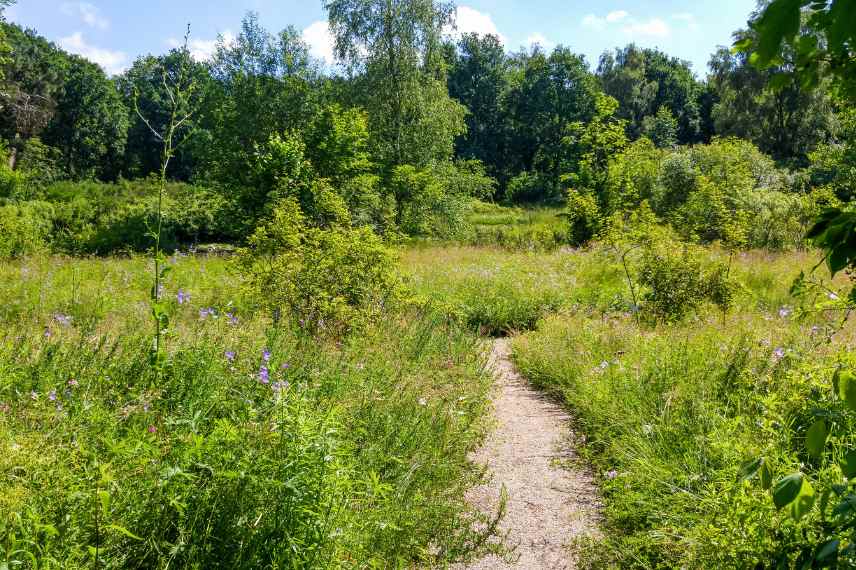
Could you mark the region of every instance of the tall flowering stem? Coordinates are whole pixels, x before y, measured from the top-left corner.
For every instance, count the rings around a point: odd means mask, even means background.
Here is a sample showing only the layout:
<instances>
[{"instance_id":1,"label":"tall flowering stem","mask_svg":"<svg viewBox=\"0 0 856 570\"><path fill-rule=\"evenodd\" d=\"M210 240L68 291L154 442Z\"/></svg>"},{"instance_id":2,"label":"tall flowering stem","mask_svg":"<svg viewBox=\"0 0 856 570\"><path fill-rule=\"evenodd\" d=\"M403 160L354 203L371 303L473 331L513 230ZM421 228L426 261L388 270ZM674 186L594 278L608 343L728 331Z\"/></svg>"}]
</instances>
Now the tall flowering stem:
<instances>
[{"instance_id":1,"label":"tall flowering stem","mask_svg":"<svg viewBox=\"0 0 856 570\"><path fill-rule=\"evenodd\" d=\"M163 211L164 196L166 191L168 167L177 150L189 139L192 133L190 122L194 114L194 96L197 86L190 68L191 55L188 48L190 29L188 24L177 70L171 74L165 67L162 71L162 87L169 106L169 118L160 130L141 112L138 102L138 93L135 92L134 103L136 113L151 132L162 144L162 152L158 188L158 195L155 227L150 229L149 235L154 241L152 256L154 264L151 304L154 327L153 343L151 351L151 363L159 377L166 361L164 349L164 335L169 326L169 318L165 301L161 294L164 280L170 269L162 249Z\"/></svg>"}]
</instances>

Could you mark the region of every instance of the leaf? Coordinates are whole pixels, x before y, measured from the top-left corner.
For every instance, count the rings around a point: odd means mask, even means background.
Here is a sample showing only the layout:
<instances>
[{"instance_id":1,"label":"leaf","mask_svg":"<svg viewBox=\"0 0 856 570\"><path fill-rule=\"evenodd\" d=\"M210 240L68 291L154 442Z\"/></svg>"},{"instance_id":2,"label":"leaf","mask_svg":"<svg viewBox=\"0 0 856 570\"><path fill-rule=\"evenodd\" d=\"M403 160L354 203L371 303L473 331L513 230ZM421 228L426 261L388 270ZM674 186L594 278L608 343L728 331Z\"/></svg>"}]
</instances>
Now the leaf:
<instances>
[{"instance_id":1,"label":"leaf","mask_svg":"<svg viewBox=\"0 0 856 570\"><path fill-rule=\"evenodd\" d=\"M758 473L764 464L764 460L763 456L758 458L745 462L740 466L738 474L738 480L748 480L754 478Z\"/></svg>"},{"instance_id":2,"label":"leaf","mask_svg":"<svg viewBox=\"0 0 856 570\"><path fill-rule=\"evenodd\" d=\"M133 539L142 541L144 539L132 533L124 527L118 525L112 524L108 526L109 529L114 530L128 537Z\"/></svg>"},{"instance_id":3,"label":"leaf","mask_svg":"<svg viewBox=\"0 0 856 570\"><path fill-rule=\"evenodd\" d=\"M815 501L815 491L807 479L802 478L802 484L796 499L790 503L789 510L791 517L796 520L800 519L810 511L814 505Z\"/></svg>"},{"instance_id":4,"label":"leaf","mask_svg":"<svg viewBox=\"0 0 856 570\"><path fill-rule=\"evenodd\" d=\"M766 65L778 54L783 39L788 39L798 34L800 23L801 0L773 0L764 11L756 25L759 35L757 52L759 56L759 64Z\"/></svg>"},{"instance_id":5,"label":"leaf","mask_svg":"<svg viewBox=\"0 0 856 570\"><path fill-rule=\"evenodd\" d=\"M109 492L101 490L97 492L102 511L103 514L109 512L110 502L110 496Z\"/></svg>"},{"instance_id":6,"label":"leaf","mask_svg":"<svg viewBox=\"0 0 856 570\"><path fill-rule=\"evenodd\" d=\"M822 454L823 450L825 446L828 435L828 428L825 420L821 419L816 421L808 430L806 436L806 443L805 443L807 450L812 457L819 458Z\"/></svg>"},{"instance_id":7,"label":"leaf","mask_svg":"<svg viewBox=\"0 0 856 570\"><path fill-rule=\"evenodd\" d=\"M842 370L838 376L838 395L848 406L852 410L856 411L856 378L850 370Z\"/></svg>"},{"instance_id":8,"label":"leaf","mask_svg":"<svg viewBox=\"0 0 856 570\"><path fill-rule=\"evenodd\" d=\"M780 509L792 503L798 496L802 487L803 477L802 473L794 473L783 478L777 482L772 491L773 500L776 507Z\"/></svg>"},{"instance_id":9,"label":"leaf","mask_svg":"<svg viewBox=\"0 0 856 570\"><path fill-rule=\"evenodd\" d=\"M836 539L833 539L820 546L815 556L815 560L822 563L834 561L838 556L840 544L840 540Z\"/></svg>"},{"instance_id":10,"label":"leaf","mask_svg":"<svg viewBox=\"0 0 856 570\"><path fill-rule=\"evenodd\" d=\"M852 450L847 453L842 461L841 461L840 465L843 475L849 479L856 477L856 450Z\"/></svg>"}]
</instances>

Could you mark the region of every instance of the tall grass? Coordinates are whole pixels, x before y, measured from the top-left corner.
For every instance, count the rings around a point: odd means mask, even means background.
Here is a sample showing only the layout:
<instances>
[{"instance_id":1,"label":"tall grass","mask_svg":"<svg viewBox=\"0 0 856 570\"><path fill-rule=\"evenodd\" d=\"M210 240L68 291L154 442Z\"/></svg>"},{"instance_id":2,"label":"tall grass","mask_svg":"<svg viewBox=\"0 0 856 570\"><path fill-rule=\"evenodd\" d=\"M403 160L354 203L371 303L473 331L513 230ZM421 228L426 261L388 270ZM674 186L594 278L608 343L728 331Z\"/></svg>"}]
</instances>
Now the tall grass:
<instances>
[{"instance_id":1,"label":"tall grass","mask_svg":"<svg viewBox=\"0 0 856 570\"><path fill-rule=\"evenodd\" d=\"M773 567L791 546L819 541L820 517L815 513L798 522L775 510L769 493L740 479L740 466L749 458L766 455L778 477L800 469L811 471L818 480L833 481L840 476L837 465L822 464L807 456L804 444L806 430L815 420L813 411L830 391L831 374L838 363L853 361L846 348L853 345L854 331L847 328L829 345L820 327L829 323L822 314L796 321L790 309L797 301L787 296L788 284L810 258L796 253L770 258L753 253L736 259L733 269L746 288L737 309L724 316L708 308L684 322L669 326L641 326L626 314L597 315L577 310L542 320L537 330L520 336L514 344L514 358L522 373L537 386L563 399L575 414L578 430L585 435L584 458L594 466L604 498L605 527L600 542L584 544L584 559L593 568L749 568ZM846 450L856 439L851 429L841 429L836 436L834 448Z\"/></svg>"},{"instance_id":2,"label":"tall grass","mask_svg":"<svg viewBox=\"0 0 856 570\"><path fill-rule=\"evenodd\" d=\"M0 265L0 282L4 286L0 322L0 565L37 568L125 567L144 568L388 568L443 564L466 557L477 542L463 494L479 477L465 457L479 440L488 384L479 339L429 311L392 313L381 325L345 339L322 341L299 329L275 328L241 294L240 284L220 259L175 258L162 297L170 300L169 364L158 375L149 365L147 260L31 258Z\"/></svg>"}]
</instances>

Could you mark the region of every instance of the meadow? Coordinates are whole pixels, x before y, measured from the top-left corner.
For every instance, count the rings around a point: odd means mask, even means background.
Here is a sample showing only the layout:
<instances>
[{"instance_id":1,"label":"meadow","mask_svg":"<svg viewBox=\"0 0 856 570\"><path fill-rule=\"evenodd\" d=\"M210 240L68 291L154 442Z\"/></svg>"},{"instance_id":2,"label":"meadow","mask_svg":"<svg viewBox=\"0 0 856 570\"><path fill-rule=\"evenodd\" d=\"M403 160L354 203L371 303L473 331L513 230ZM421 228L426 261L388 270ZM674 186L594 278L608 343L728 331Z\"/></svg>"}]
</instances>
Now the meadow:
<instances>
[{"instance_id":1,"label":"meadow","mask_svg":"<svg viewBox=\"0 0 856 570\"><path fill-rule=\"evenodd\" d=\"M129 45L92 48L78 31L57 43L5 18L32 8L0 0L0 569L252 568L295 569L480 568L499 555L513 563L515 537L502 526L505 511L536 532L540 558L588 568L856 568L856 358L853 354L856 268L856 36L847 0L761 2L741 29L721 32L706 73L675 54L633 44L604 51L596 62L560 43L511 51L499 34L458 33L456 5L440 0L323 0L333 54L320 60L305 29L268 30L257 12L246 12L237 32L206 41L163 10L158 37L185 37L164 53L133 54ZM475 461L508 426L541 436L504 447L503 459L540 467L514 473L516 498ZM567 502L586 502L598 532L581 538L549 495L519 505L561 478L583 485ZM581 16L582 25L645 27L622 10ZM94 4L68 5L64 26L100 23ZM690 29L710 24L686 12L650 22ZM471 495L498 482L496 509L479 510ZM109 72L89 58L116 53L129 65ZM552 477L573 458L574 477Z\"/></svg>"},{"instance_id":2,"label":"meadow","mask_svg":"<svg viewBox=\"0 0 856 570\"><path fill-rule=\"evenodd\" d=\"M405 567L417 562L436 564L464 556L480 539L469 530L473 515L460 497L480 475L466 462L466 454L481 438L487 383L479 338L436 313L415 308L388 315L381 324L345 340L324 342L300 328L273 327L243 294L228 261L217 257L176 256L161 295L169 301L173 325L167 339L169 365L159 374L149 364L151 342L147 271L150 262L143 258L82 259L34 257L1 264L2 298L0 345L0 557L5 567L62 568L94 567L185 568Z\"/></svg>"}]
</instances>

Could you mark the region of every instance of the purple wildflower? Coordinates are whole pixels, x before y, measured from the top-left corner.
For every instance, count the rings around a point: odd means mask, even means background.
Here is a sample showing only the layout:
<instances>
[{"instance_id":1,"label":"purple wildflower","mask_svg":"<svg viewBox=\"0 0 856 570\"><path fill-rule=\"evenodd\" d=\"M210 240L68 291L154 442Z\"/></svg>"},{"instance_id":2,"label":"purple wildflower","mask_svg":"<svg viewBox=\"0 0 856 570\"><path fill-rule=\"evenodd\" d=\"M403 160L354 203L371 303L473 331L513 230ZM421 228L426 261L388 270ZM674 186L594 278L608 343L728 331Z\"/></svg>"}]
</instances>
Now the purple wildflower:
<instances>
[{"instance_id":1,"label":"purple wildflower","mask_svg":"<svg viewBox=\"0 0 856 570\"><path fill-rule=\"evenodd\" d=\"M289 382L285 381L279 381L281 382L277 382L272 385L272 389L277 393L282 392L288 389L290 385Z\"/></svg>"},{"instance_id":2,"label":"purple wildflower","mask_svg":"<svg viewBox=\"0 0 856 570\"><path fill-rule=\"evenodd\" d=\"M265 366L261 366L258 375L259 381L263 384L269 384L270 380L269 373L269 369Z\"/></svg>"},{"instance_id":3,"label":"purple wildflower","mask_svg":"<svg viewBox=\"0 0 856 570\"><path fill-rule=\"evenodd\" d=\"M235 360L236 356L236 352L234 351L226 351L225 354L227 361L231 363Z\"/></svg>"},{"instance_id":4,"label":"purple wildflower","mask_svg":"<svg viewBox=\"0 0 856 570\"><path fill-rule=\"evenodd\" d=\"M51 390L48 395L48 399L53 402L57 400L57 397L56 390Z\"/></svg>"},{"instance_id":5,"label":"purple wildflower","mask_svg":"<svg viewBox=\"0 0 856 570\"><path fill-rule=\"evenodd\" d=\"M271 358L271 353L269 349L265 348L262 353L262 357L264 361L265 362L269 362Z\"/></svg>"},{"instance_id":6,"label":"purple wildflower","mask_svg":"<svg viewBox=\"0 0 856 570\"><path fill-rule=\"evenodd\" d=\"M211 307L206 308L199 309L200 320L205 320L209 317L216 317L216 310Z\"/></svg>"},{"instance_id":7,"label":"purple wildflower","mask_svg":"<svg viewBox=\"0 0 856 570\"><path fill-rule=\"evenodd\" d=\"M232 312L228 312L226 316L227 316L229 324L234 326L238 324L239 320L237 316Z\"/></svg>"},{"instance_id":8,"label":"purple wildflower","mask_svg":"<svg viewBox=\"0 0 856 570\"><path fill-rule=\"evenodd\" d=\"M183 289L179 289L177 295L177 302L181 305L190 302L191 297L189 292L185 292Z\"/></svg>"},{"instance_id":9,"label":"purple wildflower","mask_svg":"<svg viewBox=\"0 0 856 570\"><path fill-rule=\"evenodd\" d=\"M156 433L157 432L157 428L153 425L150 425L148 428L148 432L152 434Z\"/></svg>"},{"instance_id":10,"label":"purple wildflower","mask_svg":"<svg viewBox=\"0 0 856 570\"><path fill-rule=\"evenodd\" d=\"M286 362L281 365L281 370L286 370L290 368L290 364L287 362Z\"/></svg>"},{"instance_id":11,"label":"purple wildflower","mask_svg":"<svg viewBox=\"0 0 856 570\"><path fill-rule=\"evenodd\" d=\"M780 360L784 358L786 354L786 352L784 348L780 347L774 350L773 355L776 360Z\"/></svg>"},{"instance_id":12,"label":"purple wildflower","mask_svg":"<svg viewBox=\"0 0 856 570\"><path fill-rule=\"evenodd\" d=\"M778 312L780 318L784 319L790 316L793 310L788 307L781 307Z\"/></svg>"},{"instance_id":13,"label":"purple wildflower","mask_svg":"<svg viewBox=\"0 0 856 570\"><path fill-rule=\"evenodd\" d=\"M38 393L35 391L31 391L30 395L31 399L35 401L36 400L38 399Z\"/></svg>"},{"instance_id":14,"label":"purple wildflower","mask_svg":"<svg viewBox=\"0 0 856 570\"><path fill-rule=\"evenodd\" d=\"M606 473L606 478L612 480L618 477L618 472L615 470L611 470Z\"/></svg>"},{"instance_id":15,"label":"purple wildflower","mask_svg":"<svg viewBox=\"0 0 856 570\"><path fill-rule=\"evenodd\" d=\"M839 300L839 296L835 293L833 292L829 292L827 296L828 296L829 299L835 301Z\"/></svg>"},{"instance_id":16,"label":"purple wildflower","mask_svg":"<svg viewBox=\"0 0 856 570\"><path fill-rule=\"evenodd\" d=\"M72 317L61 313L58 313L53 316L55 321L62 326L67 327L71 325Z\"/></svg>"},{"instance_id":17,"label":"purple wildflower","mask_svg":"<svg viewBox=\"0 0 856 570\"><path fill-rule=\"evenodd\" d=\"M79 384L77 380L72 378L68 382L68 386L73 387L77 387Z\"/></svg>"},{"instance_id":18,"label":"purple wildflower","mask_svg":"<svg viewBox=\"0 0 856 570\"><path fill-rule=\"evenodd\" d=\"M48 339L52 337L52 331L51 333L50 329L46 328L44 332L44 337Z\"/></svg>"}]
</instances>

